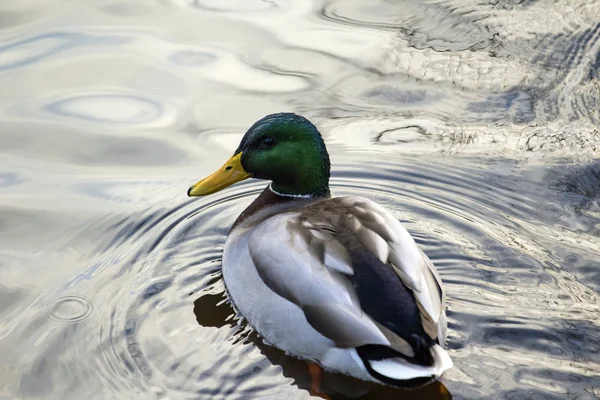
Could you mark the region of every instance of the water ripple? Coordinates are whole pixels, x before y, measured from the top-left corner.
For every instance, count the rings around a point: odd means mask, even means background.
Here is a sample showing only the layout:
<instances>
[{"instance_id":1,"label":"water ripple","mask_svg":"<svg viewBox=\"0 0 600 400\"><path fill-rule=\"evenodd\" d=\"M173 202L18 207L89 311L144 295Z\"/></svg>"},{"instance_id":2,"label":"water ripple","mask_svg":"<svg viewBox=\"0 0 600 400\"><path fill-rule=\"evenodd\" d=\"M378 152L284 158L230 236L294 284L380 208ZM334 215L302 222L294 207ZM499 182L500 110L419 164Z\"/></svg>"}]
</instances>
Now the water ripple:
<instances>
[{"instance_id":1,"label":"water ripple","mask_svg":"<svg viewBox=\"0 0 600 400\"><path fill-rule=\"evenodd\" d=\"M33 118L45 121L50 120L54 121L69 120L79 123L118 126L159 127L172 123L176 114L173 106L152 96L139 93L105 92L95 93L92 89L82 93L72 93L61 96L55 96L51 98L39 99L10 107L11 114L24 118Z\"/></svg>"},{"instance_id":2,"label":"water ripple","mask_svg":"<svg viewBox=\"0 0 600 400\"><path fill-rule=\"evenodd\" d=\"M451 382L463 373L473 384L458 391L464 394L476 386L484 392L490 389L489 376L507 385L515 376L531 376L529 371L551 371L544 366L549 363L559 368L575 356L582 362L572 367L576 374L584 374L586 354L595 354L599 343L584 341L567 333L583 320L540 319L548 313L549 303L557 316L578 304L586 314L600 308L574 275L563 270L555 263L556 255L546 247L546 233L538 229L539 220L546 215L537 208L534 189L526 195L512 190L522 186L490 171L487 166L464 163L458 165L442 158L428 166L410 157L380 156L378 166L365 169L372 162L369 153L349 152L338 157L331 187L335 195L362 195L383 202L402 221L437 266L448 290L450 332L449 345L457 367L448 376ZM109 299L94 330L100 332L101 344L96 350L104 366L102 381L110 381L118 392L132 385L146 393L175 393L233 398L279 398L292 394L293 384L306 389L309 384L302 364L262 344L241 321L233 320L233 311L226 303L219 271L221 252L230 224L249 201L259 193L264 184L260 182L245 182L206 198L183 201L147 211L106 227L115 239L99 254L122 253L116 262L105 266L102 274L95 277L93 284L98 297ZM393 398L398 392L382 394L376 390L332 376L327 379L334 393L358 385L358 392ZM520 349L514 361L528 359L528 366L515 370L499 364L503 352ZM499 171L508 167L491 163ZM439 388L435 398L444 398ZM193 311L199 324L189 317ZM482 368L487 371L484 376L476 371ZM538 362L532 361L540 355L545 357ZM594 329L588 322L586 330Z\"/></svg>"},{"instance_id":3,"label":"water ripple","mask_svg":"<svg viewBox=\"0 0 600 400\"><path fill-rule=\"evenodd\" d=\"M80 296L67 296L59 299L53 305L49 314L50 318L58 322L73 323L82 321L90 316L93 310L93 307L90 301L84 297Z\"/></svg>"},{"instance_id":4,"label":"water ripple","mask_svg":"<svg viewBox=\"0 0 600 400\"><path fill-rule=\"evenodd\" d=\"M160 118L164 112L163 106L159 103L155 102L150 99L133 95L107 94L101 94L93 95L85 94L87 95L76 96L51 102L43 107L48 112L62 117L80 119L90 122L124 124L147 124Z\"/></svg>"},{"instance_id":5,"label":"water ripple","mask_svg":"<svg viewBox=\"0 0 600 400\"><path fill-rule=\"evenodd\" d=\"M101 44L106 45L123 43L126 39L122 37L115 36L115 37L89 35L73 32L49 32L19 40L13 42L0 47L0 72L14 69L26 66L35 63L43 61L47 58L78 46L88 46Z\"/></svg>"}]
</instances>

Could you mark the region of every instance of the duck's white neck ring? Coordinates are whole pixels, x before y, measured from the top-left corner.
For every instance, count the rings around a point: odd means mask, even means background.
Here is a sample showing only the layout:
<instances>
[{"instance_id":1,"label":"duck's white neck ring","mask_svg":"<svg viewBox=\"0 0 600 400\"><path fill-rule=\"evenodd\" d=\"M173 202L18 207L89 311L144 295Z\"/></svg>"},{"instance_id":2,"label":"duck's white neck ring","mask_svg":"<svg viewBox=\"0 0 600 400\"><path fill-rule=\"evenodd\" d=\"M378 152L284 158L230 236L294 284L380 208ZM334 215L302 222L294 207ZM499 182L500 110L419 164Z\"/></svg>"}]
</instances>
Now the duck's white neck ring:
<instances>
[{"instance_id":1,"label":"duck's white neck ring","mask_svg":"<svg viewBox=\"0 0 600 400\"><path fill-rule=\"evenodd\" d=\"M270 191L279 196L291 198L310 198L314 196L310 194L299 195L295 195L280 193L273 189L272 187L272 183L270 183L268 187Z\"/></svg>"}]
</instances>

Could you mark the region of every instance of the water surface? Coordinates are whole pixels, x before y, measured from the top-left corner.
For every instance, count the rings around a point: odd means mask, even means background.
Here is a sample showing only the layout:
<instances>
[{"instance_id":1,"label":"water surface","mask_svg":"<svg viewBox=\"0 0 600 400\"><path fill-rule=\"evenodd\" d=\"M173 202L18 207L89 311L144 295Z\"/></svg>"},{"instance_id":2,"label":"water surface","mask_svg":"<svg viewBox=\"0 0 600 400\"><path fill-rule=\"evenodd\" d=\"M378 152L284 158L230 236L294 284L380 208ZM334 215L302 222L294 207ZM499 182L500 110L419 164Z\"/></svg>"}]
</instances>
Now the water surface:
<instances>
[{"instance_id":1,"label":"water surface","mask_svg":"<svg viewBox=\"0 0 600 400\"><path fill-rule=\"evenodd\" d=\"M0 399L296 399L309 398L306 365L262 344L224 301L219 259L228 230L239 213L266 184L251 180L209 197L189 200L186 187L223 164L253 121L271 112L294 111L309 117L324 134L333 164L333 195L362 195L386 205L401 220L437 266L448 290L449 347L455 366L440 382L415 392L383 389L328 374L325 384L334 398L477 399L592 399L600 397L600 127L600 4L595 0L300 1L110 0L34 0L2 3L0 19Z\"/></svg>"}]
</instances>

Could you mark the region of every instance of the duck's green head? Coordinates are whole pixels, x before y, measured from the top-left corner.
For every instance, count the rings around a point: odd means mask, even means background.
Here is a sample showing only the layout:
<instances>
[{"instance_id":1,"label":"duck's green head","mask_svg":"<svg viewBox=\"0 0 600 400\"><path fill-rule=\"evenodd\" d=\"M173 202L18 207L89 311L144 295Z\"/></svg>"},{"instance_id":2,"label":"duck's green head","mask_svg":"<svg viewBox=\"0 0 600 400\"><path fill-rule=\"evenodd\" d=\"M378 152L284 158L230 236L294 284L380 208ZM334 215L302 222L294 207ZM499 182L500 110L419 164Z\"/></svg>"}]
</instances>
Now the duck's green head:
<instances>
[{"instance_id":1,"label":"duck's green head","mask_svg":"<svg viewBox=\"0 0 600 400\"><path fill-rule=\"evenodd\" d=\"M188 191L188 196L200 196L214 193L249 177L272 181L271 189L280 194L296 196L322 196L329 192L330 161L324 142L317 128L304 117L291 113L279 113L266 116L251 126L242 139L238 148L230 159L216 172L192 186Z\"/></svg>"}]
</instances>

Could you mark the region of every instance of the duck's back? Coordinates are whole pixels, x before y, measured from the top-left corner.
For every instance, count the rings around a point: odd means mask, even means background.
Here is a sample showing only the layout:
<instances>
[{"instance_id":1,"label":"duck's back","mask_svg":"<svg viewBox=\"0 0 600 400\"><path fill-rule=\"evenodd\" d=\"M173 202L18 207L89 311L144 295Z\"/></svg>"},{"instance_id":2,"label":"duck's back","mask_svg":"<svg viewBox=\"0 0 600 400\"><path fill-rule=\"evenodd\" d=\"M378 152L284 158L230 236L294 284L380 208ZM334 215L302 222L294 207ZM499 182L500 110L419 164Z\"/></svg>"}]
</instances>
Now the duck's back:
<instances>
[{"instance_id":1,"label":"duck's back","mask_svg":"<svg viewBox=\"0 0 600 400\"><path fill-rule=\"evenodd\" d=\"M433 265L418 248L408 233L389 211L369 200L355 197L323 199L297 207L287 204L284 209L272 206L249 218L232 231L225 248L223 274L230 296L240 312L259 333L276 346L302 358L315 359L332 368L365 379L365 372L373 380L394 383L398 380L439 374L451 364L442 349L446 333L443 289Z\"/></svg>"}]
</instances>

